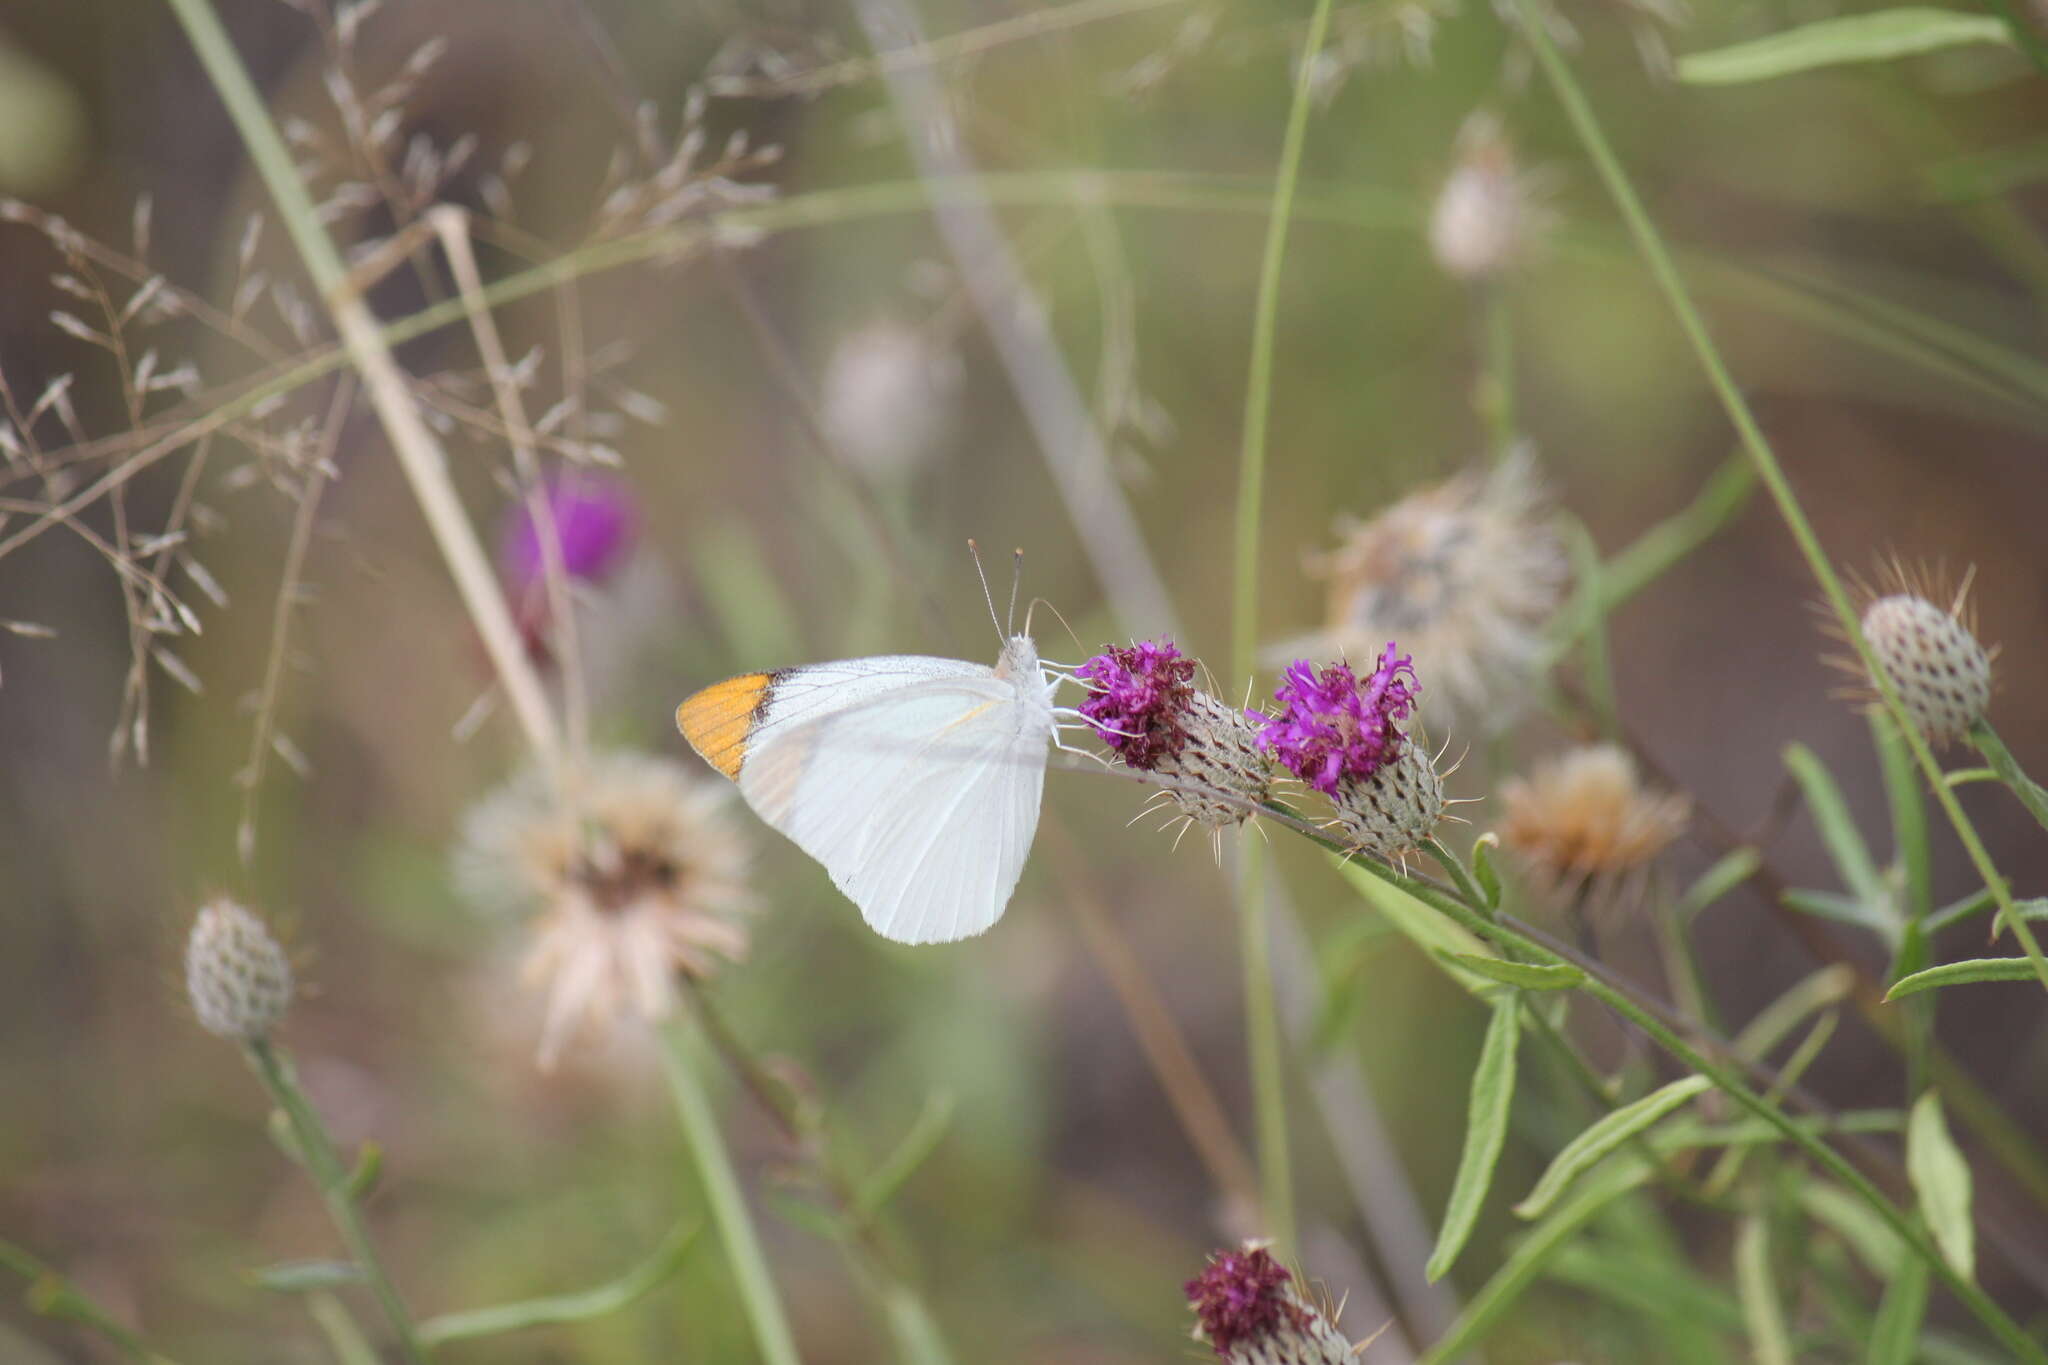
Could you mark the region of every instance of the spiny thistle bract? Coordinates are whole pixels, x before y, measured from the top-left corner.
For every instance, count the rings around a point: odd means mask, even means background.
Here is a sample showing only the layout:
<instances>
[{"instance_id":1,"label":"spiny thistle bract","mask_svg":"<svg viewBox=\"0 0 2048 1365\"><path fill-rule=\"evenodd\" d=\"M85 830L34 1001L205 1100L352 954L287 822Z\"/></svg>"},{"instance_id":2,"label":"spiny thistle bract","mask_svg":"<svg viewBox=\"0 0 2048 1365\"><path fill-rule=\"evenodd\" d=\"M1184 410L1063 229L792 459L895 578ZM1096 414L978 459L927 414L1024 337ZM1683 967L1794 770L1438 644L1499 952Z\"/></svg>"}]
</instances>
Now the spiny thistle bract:
<instances>
[{"instance_id":1,"label":"spiny thistle bract","mask_svg":"<svg viewBox=\"0 0 2048 1365\"><path fill-rule=\"evenodd\" d=\"M1163 789L1163 796L1194 823L1215 832L1246 821L1269 796L1273 765L1257 745L1257 730L1241 711L1192 686L1197 662L1183 656L1170 641L1147 641L1104 650L1075 669L1075 677L1091 691L1076 709L1123 764L1157 774L1174 782Z\"/></svg>"},{"instance_id":2,"label":"spiny thistle bract","mask_svg":"<svg viewBox=\"0 0 2048 1365\"><path fill-rule=\"evenodd\" d=\"M579 1028L608 1028L630 1013L649 1020L667 1017L677 1001L676 973L703 978L746 952L748 935L733 917L750 906L745 879L750 860L749 847L726 813L730 792L666 760L629 752L595 757L559 796L539 773L527 773L481 800L467 815L455 859L456 881L474 903L487 910L538 910L524 975L547 990L548 1003L537 1055L542 1066L550 1067Z\"/></svg>"},{"instance_id":3,"label":"spiny thistle bract","mask_svg":"<svg viewBox=\"0 0 2048 1365\"><path fill-rule=\"evenodd\" d=\"M260 917L230 899L219 898L200 907L187 941L185 957L186 988L199 1022L209 1032L231 1040L252 1041L267 1036L284 1017L294 994L293 972L283 949Z\"/></svg>"},{"instance_id":4,"label":"spiny thistle bract","mask_svg":"<svg viewBox=\"0 0 2048 1365\"><path fill-rule=\"evenodd\" d=\"M1196 1318L1194 1338L1209 1345L1218 1358L1232 1365L1335 1365L1355 1359L1356 1348L1337 1331L1324 1309L1294 1290L1292 1274L1258 1242L1247 1242L1241 1250L1215 1252L1201 1273L1183 1286Z\"/></svg>"},{"instance_id":5,"label":"spiny thistle bract","mask_svg":"<svg viewBox=\"0 0 2048 1365\"><path fill-rule=\"evenodd\" d=\"M1398 655L1394 642L1387 643L1373 672L1361 679L1346 662L1331 663L1318 670L1304 659L1290 664L1274 697L1283 706L1279 714L1250 713L1262 726L1258 744L1301 781L1330 798L1334 814L1332 825L1354 849L1393 860L1421 845L1443 817L1446 804L1441 779L1430 756L1400 727L1415 707L1420 691L1411 656Z\"/></svg>"},{"instance_id":6,"label":"spiny thistle bract","mask_svg":"<svg viewBox=\"0 0 2048 1365\"><path fill-rule=\"evenodd\" d=\"M1499 789L1505 809L1497 831L1503 848L1549 900L1577 900L1597 910L1618 905L1655 860L1683 831L1690 817L1691 803L1684 795L1655 792L1641 784L1631 757L1611 744L1579 747L1537 765L1527 778L1508 778Z\"/></svg>"},{"instance_id":7,"label":"spiny thistle bract","mask_svg":"<svg viewBox=\"0 0 2048 1365\"><path fill-rule=\"evenodd\" d=\"M1367 657L1389 638L1400 639L1432 680L1431 718L1503 730L1526 705L1533 673L1544 653L1544 631L1561 601L1569 570L1563 542L1550 516L1531 452L1524 447L1490 470L1469 472L1411 494L1364 523L1340 517L1338 547L1308 560L1308 572L1328 580L1325 626L1268 654L1274 663L1303 655Z\"/></svg>"},{"instance_id":8,"label":"spiny thistle bract","mask_svg":"<svg viewBox=\"0 0 2048 1365\"><path fill-rule=\"evenodd\" d=\"M1941 747L1961 739L1984 714L1992 693L1992 663L1996 650L1987 650L1977 637L1973 606L1969 601L1970 575L1952 593L1941 583L1939 571L1910 568L1895 560L1882 570L1878 585L1856 582L1861 633L1893 687L1910 722L1931 745ZM1857 680L1855 697L1873 706L1880 704L1879 694L1858 656L1850 651L1829 660ZM1828 618L1829 632L1842 639L1838 621Z\"/></svg>"}]
</instances>

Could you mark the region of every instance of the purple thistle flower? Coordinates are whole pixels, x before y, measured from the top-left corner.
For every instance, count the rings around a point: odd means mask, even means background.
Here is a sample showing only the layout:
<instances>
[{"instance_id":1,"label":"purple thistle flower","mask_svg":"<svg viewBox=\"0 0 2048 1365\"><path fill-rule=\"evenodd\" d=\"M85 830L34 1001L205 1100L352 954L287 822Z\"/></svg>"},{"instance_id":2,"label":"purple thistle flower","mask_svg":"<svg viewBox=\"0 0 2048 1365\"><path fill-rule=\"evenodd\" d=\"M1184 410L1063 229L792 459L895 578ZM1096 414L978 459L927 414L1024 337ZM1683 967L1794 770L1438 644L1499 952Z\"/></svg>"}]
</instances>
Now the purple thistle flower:
<instances>
[{"instance_id":1,"label":"purple thistle flower","mask_svg":"<svg viewBox=\"0 0 2048 1365\"><path fill-rule=\"evenodd\" d=\"M1306 1324L1307 1312L1287 1288L1293 1276L1262 1247L1252 1246L1241 1252L1224 1251L1213 1254L1201 1274L1185 1283L1184 1290L1198 1321L1202 1339L1210 1343L1218 1356L1229 1360L1234 1347L1247 1343L1253 1344L1286 1331L1300 1331Z\"/></svg>"},{"instance_id":2,"label":"purple thistle flower","mask_svg":"<svg viewBox=\"0 0 2048 1365\"><path fill-rule=\"evenodd\" d=\"M636 539L639 519L631 493L621 480L586 470L561 470L543 477L540 492L551 514L565 572L569 578L600 581L616 569ZM524 497L509 508L500 537L500 564L516 599L525 599L543 585L545 572L541 523Z\"/></svg>"},{"instance_id":3,"label":"purple thistle flower","mask_svg":"<svg viewBox=\"0 0 2048 1365\"><path fill-rule=\"evenodd\" d=\"M1171 641L1145 641L1099 653L1075 669L1075 676L1090 686L1090 694L1077 708L1102 740L1130 767L1149 770L1180 752L1187 739L1186 715L1195 693L1191 684L1196 661L1183 657Z\"/></svg>"},{"instance_id":4,"label":"purple thistle flower","mask_svg":"<svg viewBox=\"0 0 2048 1365\"><path fill-rule=\"evenodd\" d=\"M1364 780L1399 756L1405 737L1394 723L1408 717L1421 690L1409 656L1397 656L1395 643L1389 641L1373 674L1361 681L1345 662L1327 665L1318 673L1307 660L1299 660L1287 668L1275 697L1285 708L1277 717L1254 711L1247 714L1263 727L1258 743L1298 778L1327 795L1334 796L1343 782Z\"/></svg>"}]
</instances>

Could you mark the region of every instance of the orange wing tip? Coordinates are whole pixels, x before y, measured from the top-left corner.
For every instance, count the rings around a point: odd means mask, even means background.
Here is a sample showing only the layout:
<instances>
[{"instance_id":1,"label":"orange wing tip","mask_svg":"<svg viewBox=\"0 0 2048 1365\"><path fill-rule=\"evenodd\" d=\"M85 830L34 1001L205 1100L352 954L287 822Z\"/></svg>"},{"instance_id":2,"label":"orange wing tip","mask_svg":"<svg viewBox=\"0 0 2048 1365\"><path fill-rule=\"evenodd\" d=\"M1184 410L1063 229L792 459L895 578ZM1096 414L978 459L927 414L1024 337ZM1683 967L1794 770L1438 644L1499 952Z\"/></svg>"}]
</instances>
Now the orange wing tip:
<instances>
[{"instance_id":1,"label":"orange wing tip","mask_svg":"<svg viewBox=\"0 0 2048 1365\"><path fill-rule=\"evenodd\" d=\"M698 691L680 704L675 715L679 731L702 757L730 779L736 780L746 755L747 740L759 718L775 676L771 673L753 673L736 676Z\"/></svg>"}]
</instances>

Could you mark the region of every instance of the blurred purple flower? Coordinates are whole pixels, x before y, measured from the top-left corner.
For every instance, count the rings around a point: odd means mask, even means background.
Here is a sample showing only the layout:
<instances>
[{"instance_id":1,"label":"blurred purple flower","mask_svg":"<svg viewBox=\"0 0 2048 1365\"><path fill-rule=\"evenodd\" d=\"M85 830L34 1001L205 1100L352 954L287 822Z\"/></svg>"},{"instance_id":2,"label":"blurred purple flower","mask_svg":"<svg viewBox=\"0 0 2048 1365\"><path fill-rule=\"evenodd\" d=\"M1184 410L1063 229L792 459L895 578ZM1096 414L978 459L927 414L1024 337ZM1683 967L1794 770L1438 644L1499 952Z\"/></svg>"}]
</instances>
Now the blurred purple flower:
<instances>
[{"instance_id":1,"label":"blurred purple flower","mask_svg":"<svg viewBox=\"0 0 2048 1365\"><path fill-rule=\"evenodd\" d=\"M1307 1310L1287 1288L1292 1275L1262 1247L1249 1246L1244 1251L1224 1251L1213 1254L1201 1274L1185 1283L1184 1290L1198 1321L1200 1338L1211 1345L1219 1357L1229 1360L1239 1344L1255 1344L1280 1334L1297 1332L1306 1325Z\"/></svg>"},{"instance_id":2,"label":"blurred purple flower","mask_svg":"<svg viewBox=\"0 0 2048 1365\"><path fill-rule=\"evenodd\" d=\"M1283 684L1274 695L1285 707L1277 717L1258 712L1247 713L1262 726L1259 745L1305 783L1333 797L1341 782L1363 780L1397 757L1405 737L1394 723L1408 717L1420 690L1409 656L1397 656L1395 643L1389 641L1375 671L1362 682L1345 662L1330 664L1318 672L1305 660L1298 660L1285 671Z\"/></svg>"},{"instance_id":3,"label":"blurred purple flower","mask_svg":"<svg viewBox=\"0 0 2048 1365\"><path fill-rule=\"evenodd\" d=\"M540 492L551 514L565 572L570 578L602 582L623 562L637 536L639 518L632 494L622 480L587 470L561 470L543 477ZM500 565L516 598L525 601L544 586L543 527L526 498L509 508L500 538Z\"/></svg>"},{"instance_id":4,"label":"blurred purple flower","mask_svg":"<svg viewBox=\"0 0 2048 1365\"><path fill-rule=\"evenodd\" d=\"M1194 660L1183 657L1171 641L1145 641L1097 654L1075 670L1075 676L1090 686L1090 694L1077 708L1103 741L1133 768L1150 769L1179 752L1188 737L1184 718L1193 696Z\"/></svg>"}]
</instances>

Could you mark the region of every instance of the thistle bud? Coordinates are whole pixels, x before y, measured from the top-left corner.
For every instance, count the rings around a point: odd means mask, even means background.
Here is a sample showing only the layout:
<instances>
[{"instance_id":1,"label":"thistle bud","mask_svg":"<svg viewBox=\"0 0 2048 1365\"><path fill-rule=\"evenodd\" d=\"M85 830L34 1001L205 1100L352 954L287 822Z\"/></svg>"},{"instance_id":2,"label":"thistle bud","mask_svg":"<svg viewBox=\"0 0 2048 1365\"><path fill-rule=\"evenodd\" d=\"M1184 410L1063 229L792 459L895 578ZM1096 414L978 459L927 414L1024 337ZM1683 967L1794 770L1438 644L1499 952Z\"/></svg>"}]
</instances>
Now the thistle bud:
<instances>
[{"instance_id":1,"label":"thistle bud","mask_svg":"<svg viewBox=\"0 0 2048 1365\"><path fill-rule=\"evenodd\" d=\"M1417 847L1434 829L1445 809L1441 779L1429 757L1399 726L1410 716L1420 692L1410 656L1397 656L1395 644L1388 642L1373 673L1361 680L1346 662L1331 663L1319 671L1303 659L1288 667L1275 697L1284 707L1278 716L1252 713L1264 727L1258 743L1296 777L1332 799L1334 823L1359 850L1388 859Z\"/></svg>"},{"instance_id":2,"label":"thistle bud","mask_svg":"<svg viewBox=\"0 0 2048 1365\"><path fill-rule=\"evenodd\" d=\"M1077 709L1107 746L1128 766L1175 780L1163 789L1167 799L1194 822L1214 831L1244 822L1269 797L1272 763L1258 747L1257 731L1241 712L1193 686L1194 660L1183 657L1172 643L1147 641L1105 651L1080 666L1074 674L1092 692Z\"/></svg>"},{"instance_id":3,"label":"thistle bud","mask_svg":"<svg viewBox=\"0 0 2048 1365\"><path fill-rule=\"evenodd\" d=\"M250 1041L267 1036L283 1018L293 996L293 975L284 951L259 916L223 897L200 907L187 943L185 961L187 989L199 1021L207 1031L227 1039Z\"/></svg>"},{"instance_id":4,"label":"thistle bud","mask_svg":"<svg viewBox=\"0 0 2048 1365\"><path fill-rule=\"evenodd\" d=\"M1961 738L1984 713L1991 695L1991 657L1962 619L1960 595L1952 609L1946 610L1916 593L1897 593L1874 600L1862 613L1860 625L1865 640L1897 692L1907 717L1932 745L1945 745Z\"/></svg>"},{"instance_id":5,"label":"thistle bud","mask_svg":"<svg viewBox=\"0 0 2048 1365\"><path fill-rule=\"evenodd\" d=\"M1239 1250L1214 1253L1202 1273L1183 1286L1197 1319L1194 1338L1211 1346L1216 1356L1230 1365L1342 1365L1355 1359L1355 1347L1339 1333L1322 1309L1294 1290L1291 1273L1256 1241Z\"/></svg>"}]
</instances>

